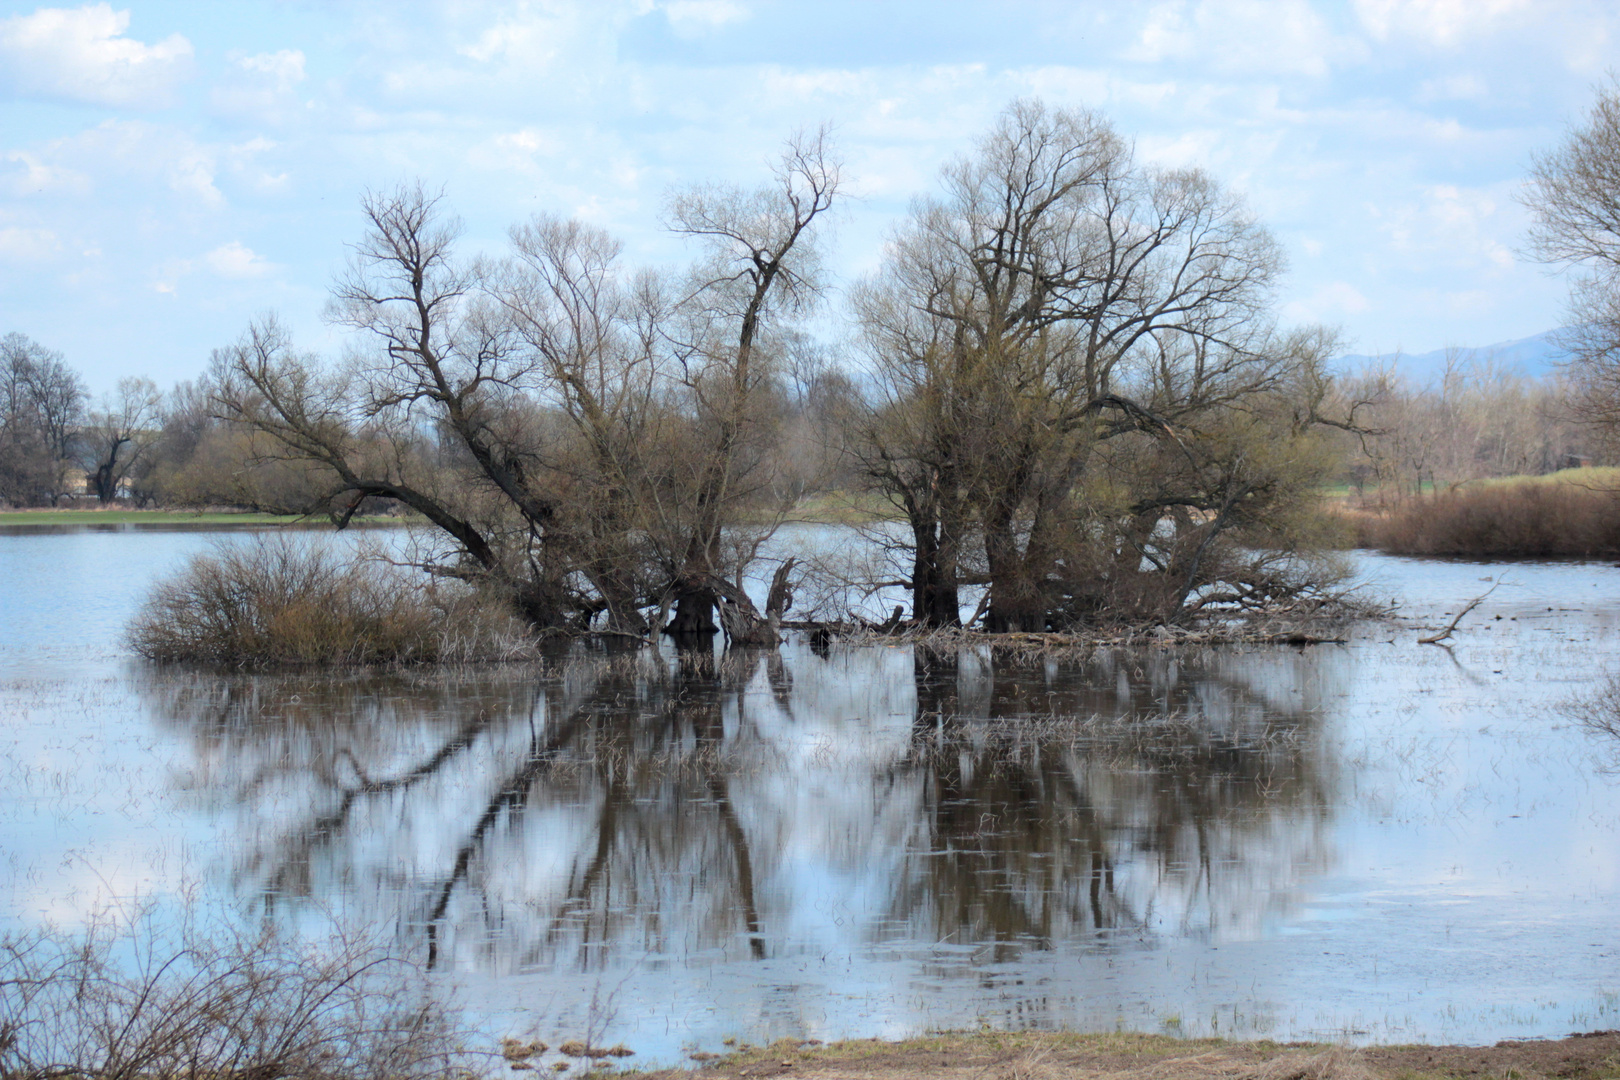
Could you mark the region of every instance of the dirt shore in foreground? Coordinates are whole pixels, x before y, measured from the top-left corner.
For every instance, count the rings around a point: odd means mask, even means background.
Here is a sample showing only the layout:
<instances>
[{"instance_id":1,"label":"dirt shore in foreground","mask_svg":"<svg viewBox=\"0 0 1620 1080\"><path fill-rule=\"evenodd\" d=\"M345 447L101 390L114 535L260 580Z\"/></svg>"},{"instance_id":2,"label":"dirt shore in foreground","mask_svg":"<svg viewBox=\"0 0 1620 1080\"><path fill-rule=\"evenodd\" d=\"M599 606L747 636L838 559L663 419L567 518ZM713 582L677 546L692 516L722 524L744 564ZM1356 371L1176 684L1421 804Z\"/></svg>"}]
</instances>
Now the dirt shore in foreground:
<instances>
[{"instance_id":1,"label":"dirt shore in foreground","mask_svg":"<svg viewBox=\"0 0 1620 1080\"><path fill-rule=\"evenodd\" d=\"M1620 1077L1620 1031L1602 1031L1554 1040L1506 1041L1490 1046L1385 1046L1350 1048L1329 1045L1177 1039L1165 1036L998 1033L944 1035L894 1042L863 1040L824 1045L787 1039L763 1048L745 1047L718 1059L700 1053L691 1068L629 1074L659 1080L724 1080L765 1077L846 1078L850 1080L910 1080L923 1077L968 1080L1339 1080L1415 1080L1482 1077L1507 1080L1610 1080Z\"/></svg>"}]
</instances>

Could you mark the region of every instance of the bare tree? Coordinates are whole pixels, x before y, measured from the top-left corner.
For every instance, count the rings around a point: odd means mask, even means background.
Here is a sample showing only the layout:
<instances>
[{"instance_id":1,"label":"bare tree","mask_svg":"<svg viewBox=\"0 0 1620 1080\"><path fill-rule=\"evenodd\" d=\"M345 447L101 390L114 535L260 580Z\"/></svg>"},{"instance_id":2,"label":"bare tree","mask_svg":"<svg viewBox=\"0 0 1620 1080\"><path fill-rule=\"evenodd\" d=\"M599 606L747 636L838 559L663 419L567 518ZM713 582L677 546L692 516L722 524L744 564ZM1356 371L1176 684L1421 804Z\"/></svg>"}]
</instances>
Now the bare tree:
<instances>
[{"instance_id":1,"label":"bare tree","mask_svg":"<svg viewBox=\"0 0 1620 1080\"><path fill-rule=\"evenodd\" d=\"M1562 333L1562 343L1572 351L1578 413L1586 421L1610 432L1620 428L1620 84L1612 82L1600 89L1582 124L1573 128L1559 147L1534 159L1523 199L1534 219L1527 250L1539 261L1575 271L1568 304L1569 327Z\"/></svg>"},{"instance_id":2,"label":"bare tree","mask_svg":"<svg viewBox=\"0 0 1620 1080\"><path fill-rule=\"evenodd\" d=\"M1477 479L1549 473L1564 468L1586 440L1569 418L1572 393L1563 377L1530 380L1492 356L1468 356L1461 350L1450 350L1444 370L1427 383L1417 384L1402 369L1399 355L1345 379L1342 393L1365 423L1355 443L1345 448L1350 474L1365 500L1376 500L1380 507L1446 491Z\"/></svg>"},{"instance_id":3,"label":"bare tree","mask_svg":"<svg viewBox=\"0 0 1620 1080\"><path fill-rule=\"evenodd\" d=\"M81 378L64 363L61 353L43 347L17 331L0 338L0 499L20 504L55 503L65 493L73 467L70 444L81 418L86 394Z\"/></svg>"},{"instance_id":4,"label":"bare tree","mask_svg":"<svg viewBox=\"0 0 1620 1080\"><path fill-rule=\"evenodd\" d=\"M368 496L395 499L426 517L448 542L425 566L499 589L536 627L585 627L605 611L607 630L639 636L662 626L670 606L678 607L670 632L713 630L715 609L734 643L773 644L790 593L782 570L762 615L742 586L774 513L773 431L780 418L775 367L792 316L805 310L817 292L812 225L834 204L839 176L822 132L791 141L770 187L754 192L712 186L679 194L670 203L673 228L705 242L705 255L678 291L656 274L621 269L618 242L592 227L543 216L512 231L513 255L505 261L464 262L453 252L458 226L442 210L440 196L415 187L363 200L368 228L334 290L329 315L369 340L341 369L298 354L273 319L260 320L234 348L219 353L214 377L220 414L274 445L274 456L304 463L325 478L325 499L340 526ZM745 515L767 522L764 531L746 527Z\"/></svg>"},{"instance_id":5,"label":"bare tree","mask_svg":"<svg viewBox=\"0 0 1620 1080\"><path fill-rule=\"evenodd\" d=\"M662 520L662 502L653 480L656 462L669 441L672 422L670 363L661 332L671 305L662 281L655 274L628 274L619 266L620 244L605 232L581 223L541 215L510 232L514 255L491 280L491 289L523 345L533 376L527 385L538 407L549 409L559 430L565 433L545 460L571 492L554 527L568 530L581 564L607 611L609 629L643 635L649 627L640 610L644 598L655 586L646 573Z\"/></svg>"},{"instance_id":6,"label":"bare tree","mask_svg":"<svg viewBox=\"0 0 1620 1080\"><path fill-rule=\"evenodd\" d=\"M146 378L128 377L119 380L115 394L103 401L101 409L91 415L78 433L76 440L79 459L89 475L95 493L101 503L106 504L118 497L125 485L161 434L162 396L155 383Z\"/></svg>"},{"instance_id":7,"label":"bare tree","mask_svg":"<svg viewBox=\"0 0 1620 1080\"><path fill-rule=\"evenodd\" d=\"M921 202L892 242L884 270L857 292L856 303L878 399L866 421L864 458L871 480L907 517L914 619L931 626L959 621L959 587L984 584L986 626L993 630L1033 630L1090 619L1106 609L1130 617L1177 617L1217 563L1210 544L1228 530L1259 522L1299 490L1276 470L1286 461L1315 461L1304 445L1326 397L1321 365L1330 341L1320 335L1275 336L1267 305L1282 259L1275 243L1236 200L1200 172L1150 170L1133 165L1129 149L1100 116L1023 101L1008 107L975 152L945 169L943 197ZM1288 446L1292 456L1260 453L1256 438Z\"/></svg>"},{"instance_id":8,"label":"bare tree","mask_svg":"<svg viewBox=\"0 0 1620 1080\"><path fill-rule=\"evenodd\" d=\"M760 473L764 458L759 404L771 377L769 345L774 316L803 314L819 295L819 258L811 227L833 207L840 191L840 169L825 128L791 139L775 171L773 185L752 192L723 186L699 187L676 196L669 208L671 228L705 243L705 258L694 268L676 344L683 384L693 408L699 450L692 463L684 525L685 540L674 595L677 605L672 633L711 631L715 606L728 605L746 637L774 638L774 630L760 627L741 588L740 564L723 556L724 531L739 524L736 511L769 489ZM715 581L730 571L732 589Z\"/></svg>"}]
</instances>

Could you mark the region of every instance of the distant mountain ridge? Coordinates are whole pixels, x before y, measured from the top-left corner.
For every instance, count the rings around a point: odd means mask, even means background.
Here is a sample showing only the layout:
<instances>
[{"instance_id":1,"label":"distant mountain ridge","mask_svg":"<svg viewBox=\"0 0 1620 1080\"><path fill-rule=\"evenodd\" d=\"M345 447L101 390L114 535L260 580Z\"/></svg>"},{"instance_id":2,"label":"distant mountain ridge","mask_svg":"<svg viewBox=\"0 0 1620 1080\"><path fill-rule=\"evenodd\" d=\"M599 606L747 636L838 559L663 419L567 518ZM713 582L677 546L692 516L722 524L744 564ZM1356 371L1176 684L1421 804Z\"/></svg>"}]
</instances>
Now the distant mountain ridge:
<instances>
[{"instance_id":1,"label":"distant mountain ridge","mask_svg":"<svg viewBox=\"0 0 1620 1080\"><path fill-rule=\"evenodd\" d=\"M1463 361L1494 361L1530 378L1539 378L1552 373L1569 358L1569 353L1551 340L1560 331L1555 329L1524 338L1482 346L1441 349L1419 354L1385 354L1377 357L1351 353L1331 361L1335 372L1345 374L1355 373L1375 364L1385 366L1391 364L1413 384L1420 386L1439 379L1445 371L1448 353L1454 352Z\"/></svg>"}]
</instances>

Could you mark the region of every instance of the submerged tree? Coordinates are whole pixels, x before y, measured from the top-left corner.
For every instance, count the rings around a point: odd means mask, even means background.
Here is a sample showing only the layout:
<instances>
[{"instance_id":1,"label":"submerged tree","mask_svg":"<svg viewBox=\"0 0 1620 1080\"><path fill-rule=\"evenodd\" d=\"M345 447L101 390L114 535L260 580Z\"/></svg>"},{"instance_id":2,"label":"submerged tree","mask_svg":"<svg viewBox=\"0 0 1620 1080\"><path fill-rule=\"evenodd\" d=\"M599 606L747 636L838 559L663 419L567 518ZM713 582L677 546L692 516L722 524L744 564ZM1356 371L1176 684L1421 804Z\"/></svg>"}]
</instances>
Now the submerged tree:
<instances>
[{"instance_id":1,"label":"submerged tree","mask_svg":"<svg viewBox=\"0 0 1620 1080\"><path fill-rule=\"evenodd\" d=\"M420 187L366 197L367 230L335 290L329 314L367 342L339 369L297 353L274 320L262 320L216 360L216 407L266 455L310 471L340 526L369 498L393 499L427 518L444 541L422 565L497 590L534 625L630 634L712 632L717 617L733 643L775 643L793 564L779 566L762 614L744 589L744 575L774 527L837 445L848 477L870 484L903 513L908 529L898 541L916 622L933 627L960 623L963 588L983 585L986 628L1029 631L1109 620L1180 620L1214 603L1263 607L1320 583L1319 566L1300 571L1317 526L1306 506L1333 463L1317 431L1331 389L1321 366L1333 343L1322 331L1277 332L1269 310L1281 254L1241 204L1200 172L1144 169L1101 117L1023 102L1009 108L975 153L945 170L943 196L918 203L879 273L856 290L854 304L869 366L863 379L834 374L793 324L820 295L817 230L839 196L840 174L820 133L790 143L770 185L756 192L710 186L678 194L669 205L670 228L703 244L705 254L682 276L624 268L618 242L595 227L542 215L513 230L507 259L467 261L455 255L456 225ZM788 413L814 399L817 418L787 424Z\"/></svg>"},{"instance_id":2,"label":"submerged tree","mask_svg":"<svg viewBox=\"0 0 1620 1080\"><path fill-rule=\"evenodd\" d=\"M514 255L503 264L467 263L453 252L458 225L442 213L439 198L416 187L364 199L368 229L335 289L329 315L371 341L339 370L297 353L273 318L257 322L237 345L215 356L216 402L223 415L271 442L278 457L305 463L325 477L327 502L340 526L372 495L396 500L436 525L446 544L424 563L430 571L463 577L499 591L537 627L584 627L605 611L607 629L640 635L650 628L643 609L678 607L672 630L711 631L716 605L733 641L772 644L787 597L785 572L779 573L766 614L760 615L741 586L758 543L741 542L744 515L770 517L768 430L782 316L801 312L816 294L813 226L838 196L838 169L821 134L792 142L770 187L754 192L711 187L680 195L670 205L675 230L707 242L709 253L682 284L619 268L617 242L589 226L542 217L512 232Z\"/></svg>"},{"instance_id":3,"label":"submerged tree","mask_svg":"<svg viewBox=\"0 0 1620 1080\"><path fill-rule=\"evenodd\" d=\"M1239 203L1201 172L1138 167L1127 146L1098 115L1019 101L1005 111L975 152L944 169L942 197L920 201L891 243L884 268L857 292L855 305L877 398L864 423L861 453L870 482L904 514L911 535L904 542L915 620L930 627L957 624L963 586L984 585L986 628L1001 631L1073 626L1102 619L1178 619L1217 599L1242 604L1270 601L1299 584L1279 566L1309 538L1301 508L1330 463L1311 432L1328 387L1322 369L1332 338L1318 331L1278 335L1270 315L1271 289L1283 261L1276 244Z\"/></svg>"}]
</instances>

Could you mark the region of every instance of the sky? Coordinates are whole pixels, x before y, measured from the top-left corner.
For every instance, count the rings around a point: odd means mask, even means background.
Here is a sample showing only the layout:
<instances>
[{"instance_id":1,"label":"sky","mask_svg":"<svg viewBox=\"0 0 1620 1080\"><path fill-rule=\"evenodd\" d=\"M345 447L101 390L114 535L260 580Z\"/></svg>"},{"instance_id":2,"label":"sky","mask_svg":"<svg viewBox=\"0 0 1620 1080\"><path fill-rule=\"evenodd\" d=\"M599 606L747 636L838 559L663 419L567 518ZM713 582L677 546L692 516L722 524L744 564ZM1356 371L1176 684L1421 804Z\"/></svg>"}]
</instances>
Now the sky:
<instances>
[{"instance_id":1,"label":"sky","mask_svg":"<svg viewBox=\"0 0 1620 1080\"><path fill-rule=\"evenodd\" d=\"M669 192L706 180L756 186L792 132L830 122L851 189L829 250L833 281L823 325L839 327L840 289L872 271L913 197L936 191L939 167L965 152L1014 98L1099 110L1151 165L1202 168L1243 197L1280 240L1290 267L1277 296L1282 321L1341 327L1347 351L1373 355L1486 344L1529 336L1561 324L1567 280L1519 256L1529 216L1517 198L1533 155L1557 145L1620 62L1620 5L1544 0L1168 0L1164 2L1004 0L596 0L590 3L450 0L141 0L50 7L0 0L0 333L19 331L61 353L99 395L129 374L167 384L199 375L212 349L233 342L255 315L276 311L307 348L337 355L345 340L321 315L328 288L361 231L359 196L415 180L440 189L464 223L463 251L499 253L508 228L541 211L584 218L619 235L632 262L672 266L693 255L662 226Z\"/></svg>"}]
</instances>

